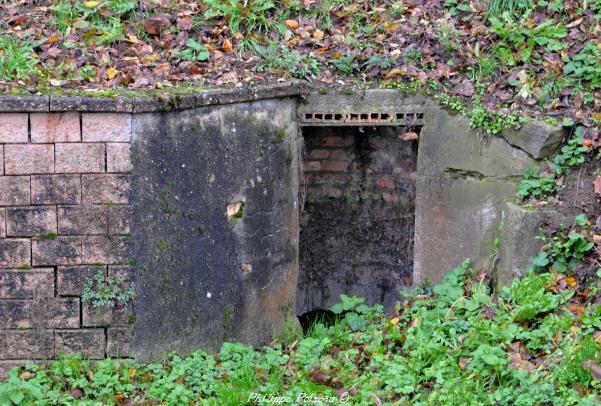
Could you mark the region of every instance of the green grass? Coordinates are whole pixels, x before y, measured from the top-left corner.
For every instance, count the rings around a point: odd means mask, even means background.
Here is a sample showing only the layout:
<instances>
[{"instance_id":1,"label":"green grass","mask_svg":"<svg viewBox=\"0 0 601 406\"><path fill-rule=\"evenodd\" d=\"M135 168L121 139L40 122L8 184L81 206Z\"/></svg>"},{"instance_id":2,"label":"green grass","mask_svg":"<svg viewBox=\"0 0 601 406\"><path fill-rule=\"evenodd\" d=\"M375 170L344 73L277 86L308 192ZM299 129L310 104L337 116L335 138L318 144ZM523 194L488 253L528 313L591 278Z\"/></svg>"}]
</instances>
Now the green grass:
<instances>
[{"instance_id":1,"label":"green grass","mask_svg":"<svg viewBox=\"0 0 601 406\"><path fill-rule=\"evenodd\" d=\"M115 0L84 2L79 1L75 2L67 0L61 0L52 6L53 13L55 17L54 24L58 31L64 35L70 27L76 25L80 28L85 28L89 30L85 37L89 40L95 40L103 44L111 44L124 38L124 23L128 21L136 22L136 9L138 6L138 2L134 0Z\"/></svg>"},{"instance_id":2,"label":"green grass","mask_svg":"<svg viewBox=\"0 0 601 406\"><path fill-rule=\"evenodd\" d=\"M27 78L31 73L32 69L38 64L34 49L40 43L35 43L27 38L20 38L13 36L0 36L0 80L4 80L8 81Z\"/></svg>"},{"instance_id":3,"label":"green grass","mask_svg":"<svg viewBox=\"0 0 601 406\"><path fill-rule=\"evenodd\" d=\"M531 9L536 5L537 1L535 0L488 0L488 10L490 14L495 15L500 15L504 12L512 12L518 9Z\"/></svg>"}]
</instances>

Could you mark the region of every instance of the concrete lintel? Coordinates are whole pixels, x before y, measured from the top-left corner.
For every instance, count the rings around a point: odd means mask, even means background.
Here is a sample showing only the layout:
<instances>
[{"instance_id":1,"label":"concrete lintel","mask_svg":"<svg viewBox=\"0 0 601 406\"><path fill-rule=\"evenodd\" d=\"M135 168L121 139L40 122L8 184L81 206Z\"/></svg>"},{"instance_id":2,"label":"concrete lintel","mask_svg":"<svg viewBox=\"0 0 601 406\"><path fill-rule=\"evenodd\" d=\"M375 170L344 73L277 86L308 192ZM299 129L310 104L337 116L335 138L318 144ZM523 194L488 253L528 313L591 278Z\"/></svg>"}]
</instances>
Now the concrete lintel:
<instances>
[{"instance_id":1,"label":"concrete lintel","mask_svg":"<svg viewBox=\"0 0 601 406\"><path fill-rule=\"evenodd\" d=\"M113 97L94 97L93 95L75 96L47 95L41 96L0 96L0 112L60 112L69 111L142 113L172 111L177 111L213 105L221 105L268 99L303 96L311 91L310 85L304 82L295 81L252 87L201 90L194 92L178 92L176 88L152 95L148 95L141 91L139 96L135 94Z\"/></svg>"}]
</instances>

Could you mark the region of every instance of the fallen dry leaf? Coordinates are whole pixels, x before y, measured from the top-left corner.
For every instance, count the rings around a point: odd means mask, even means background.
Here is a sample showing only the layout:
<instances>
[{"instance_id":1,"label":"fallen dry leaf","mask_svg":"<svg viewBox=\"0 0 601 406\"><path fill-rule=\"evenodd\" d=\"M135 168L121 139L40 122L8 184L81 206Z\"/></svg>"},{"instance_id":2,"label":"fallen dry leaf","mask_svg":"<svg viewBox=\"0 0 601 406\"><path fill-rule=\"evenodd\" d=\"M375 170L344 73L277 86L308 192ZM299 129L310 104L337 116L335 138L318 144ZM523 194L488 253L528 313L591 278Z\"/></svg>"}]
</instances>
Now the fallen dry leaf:
<instances>
[{"instance_id":1,"label":"fallen dry leaf","mask_svg":"<svg viewBox=\"0 0 601 406\"><path fill-rule=\"evenodd\" d=\"M590 370L594 378L601 381L601 365L598 364L592 360L587 360L582 363L583 367Z\"/></svg>"},{"instance_id":2,"label":"fallen dry leaf","mask_svg":"<svg viewBox=\"0 0 601 406\"><path fill-rule=\"evenodd\" d=\"M577 282L575 278L571 276L567 276L565 279L566 284L571 287L574 288L575 286L576 288Z\"/></svg>"},{"instance_id":3,"label":"fallen dry leaf","mask_svg":"<svg viewBox=\"0 0 601 406\"><path fill-rule=\"evenodd\" d=\"M230 40L226 38L224 41L222 46L221 49L224 52L232 52L233 48L233 46Z\"/></svg>"},{"instance_id":4,"label":"fallen dry leaf","mask_svg":"<svg viewBox=\"0 0 601 406\"><path fill-rule=\"evenodd\" d=\"M601 175L600 175L596 177L596 178L593 185L594 187L594 193L601 197Z\"/></svg>"},{"instance_id":5,"label":"fallen dry leaf","mask_svg":"<svg viewBox=\"0 0 601 406\"><path fill-rule=\"evenodd\" d=\"M299 26L299 24L297 20L291 19L287 19L284 23L289 29L294 30L298 28Z\"/></svg>"},{"instance_id":6,"label":"fallen dry leaf","mask_svg":"<svg viewBox=\"0 0 601 406\"><path fill-rule=\"evenodd\" d=\"M191 17L189 16L184 16L184 17L177 19L176 23L179 29L186 31L188 31L192 29L193 25L193 21Z\"/></svg>"},{"instance_id":7,"label":"fallen dry leaf","mask_svg":"<svg viewBox=\"0 0 601 406\"><path fill-rule=\"evenodd\" d=\"M114 78L116 76L117 72L118 71L111 67L111 68L108 69L106 73L107 77L109 80Z\"/></svg>"}]
</instances>

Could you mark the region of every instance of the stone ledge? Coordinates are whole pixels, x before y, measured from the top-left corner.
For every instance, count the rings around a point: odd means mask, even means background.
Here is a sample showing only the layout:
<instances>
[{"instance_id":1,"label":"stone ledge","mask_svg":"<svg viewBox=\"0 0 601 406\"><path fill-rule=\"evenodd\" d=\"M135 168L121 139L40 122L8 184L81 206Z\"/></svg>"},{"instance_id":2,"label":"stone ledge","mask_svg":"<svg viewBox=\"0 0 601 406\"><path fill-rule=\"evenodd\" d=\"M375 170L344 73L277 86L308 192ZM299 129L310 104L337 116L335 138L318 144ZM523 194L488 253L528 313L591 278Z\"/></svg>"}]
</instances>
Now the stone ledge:
<instances>
[{"instance_id":1,"label":"stone ledge","mask_svg":"<svg viewBox=\"0 0 601 406\"><path fill-rule=\"evenodd\" d=\"M307 94L311 91L310 84L298 81L269 85L265 85L249 88L210 89L191 94L158 94L154 96L143 97L129 96L107 97L75 96L0 96L0 112L56 112L71 111L140 113L182 110L212 105L220 105L274 98L301 96Z\"/></svg>"},{"instance_id":2,"label":"stone ledge","mask_svg":"<svg viewBox=\"0 0 601 406\"><path fill-rule=\"evenodd\" d=\"M548 158L555 152L561 143L565 135L562 127L558 126L551 126L543 122L538 121L527 123L518 130L506 129L500 134L508 143L524 151L535 159Z\"/></svg>"},{"instance_id":3,"label":"stone ledge","mask_svg":"<svg viewBox=\"0 0 601 406\"><path fill-rule=\"evenodd\" d=\"M0 112L45 112L50 111L50 96L0 96Z\"/></svg>"}]
</instances>

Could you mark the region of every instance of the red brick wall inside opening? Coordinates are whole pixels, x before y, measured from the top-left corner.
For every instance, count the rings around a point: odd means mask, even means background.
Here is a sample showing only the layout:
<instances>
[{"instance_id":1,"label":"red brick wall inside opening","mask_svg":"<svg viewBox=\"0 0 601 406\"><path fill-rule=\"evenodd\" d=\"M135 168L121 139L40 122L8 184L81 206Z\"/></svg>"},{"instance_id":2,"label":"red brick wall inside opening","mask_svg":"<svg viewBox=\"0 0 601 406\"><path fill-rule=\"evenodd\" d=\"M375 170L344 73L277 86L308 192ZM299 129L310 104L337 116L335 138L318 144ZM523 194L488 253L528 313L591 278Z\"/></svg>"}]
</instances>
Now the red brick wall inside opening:
<instances>
[{"instance_id":1,"label":"red brick wall inside opening","mask_svg":"<svg viewBox=\"0 0 601 406\"><path fill-rule=\"evenodd\" d=\"M51 359L63 354L80 353L92 359L127 356L127 344L130 336L131 312L107 312L97 315L81 303L81 295L85 279L99 272L108 275L117 275L129 283L131 270L128 265L129 205L131 114L64 112L66 113L0 113L0 344L0 378L9 367L33 360Z\"/></svg>"},{"instance_id":2,"label":"red brick wall inside opening","mask_svg":"<svg viewBox=\"0 0 601 406\"><path fill-rule=\"evenodd\" d=\"M413 260L413 243L417 141L402 138L409 130L392 127L307 127L303 129L305 149L301 187L305 200L301 219L299 288L297 300L297 313L301 314L318 309L326 309L338 301L341 293L365 297L372 304L381 303L390 308L399 297L399 291L411 283Z\"/></svg>"}]
</instances>

